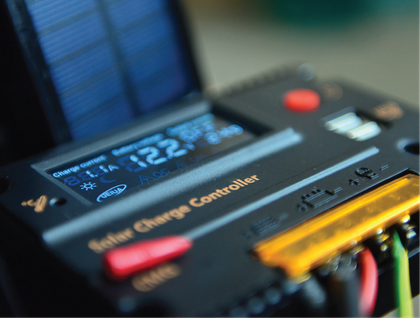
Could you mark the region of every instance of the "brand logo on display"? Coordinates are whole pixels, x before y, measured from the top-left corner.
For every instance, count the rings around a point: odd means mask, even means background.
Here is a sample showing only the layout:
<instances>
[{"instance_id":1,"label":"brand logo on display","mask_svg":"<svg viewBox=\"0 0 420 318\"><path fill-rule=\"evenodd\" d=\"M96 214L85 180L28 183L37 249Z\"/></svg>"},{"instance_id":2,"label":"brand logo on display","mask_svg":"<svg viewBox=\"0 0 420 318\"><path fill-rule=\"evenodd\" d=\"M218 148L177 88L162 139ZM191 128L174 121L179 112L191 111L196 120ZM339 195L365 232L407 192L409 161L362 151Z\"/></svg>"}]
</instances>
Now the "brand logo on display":
<instances>
[{"instance_id":1,"label":"brand logo on display","mask_svg":"<svg viewBox=\"0 0 420 318\"><path fill-rule=\"evenodd\" d=\"M127 187L128 186L124 184L120 184L109 189L104 192L97 197L97 202L102 202L108 198L116 196L122 193Z\"/></svg>"}]
</instances>

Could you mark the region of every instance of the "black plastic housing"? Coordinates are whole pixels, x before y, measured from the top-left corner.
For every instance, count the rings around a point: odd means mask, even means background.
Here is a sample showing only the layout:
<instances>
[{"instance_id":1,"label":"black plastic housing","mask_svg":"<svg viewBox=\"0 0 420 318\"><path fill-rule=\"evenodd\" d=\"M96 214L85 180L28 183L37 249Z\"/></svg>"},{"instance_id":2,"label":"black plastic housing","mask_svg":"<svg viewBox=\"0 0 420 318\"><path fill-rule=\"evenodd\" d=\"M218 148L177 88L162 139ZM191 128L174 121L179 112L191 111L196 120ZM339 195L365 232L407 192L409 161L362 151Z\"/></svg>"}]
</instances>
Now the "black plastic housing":
<instances>
[{"instance_id":1,"label":"black plastic housing","mask_svg":"<svg viewBox=\"0 0 420 318\"><path fill-rule=\"evenodd\" d=\"M2 258L12 277L14 289L27 315L102 315L211 316L235 314L260 315L310 315L296 295L300 287L287 279L281 270L265 266L249 253L256 243L301 223L359 194L408 172L419 174L419 153L405 151L418 143L418 113L395 101L403 112L402 118L385 121L375 111L379 105L389 101L389 97L362 91L339 81L321 82L300 80L294 70L282 69L277 72L251 81L212 101L198 100L178 105L133 124L98 140L65 145L44 155L5 167L0 173L1 241ZM108 203L89 204L76 198L69 189L60 185L44 172L50 168L122 143L136 136L146 136L150 132L210 111L238 121L262 133L253 140L225 151L194 165L162 177L145 187L122 194ZM178 276L155 283L148 292L135 289L135 280L145 279L139 276L120 282L108 281L101 269L101 255L88 247L89 241L130 228L139 220L153 217L227 186L237 179L243 180L257 175L258 181L192 211L180 220L160 225L145 233L136 232L133 239L116 245L121 246L142 240L177 234L194 236L194 247L182 257L169 263L181 271ZM324 129L325 119L349 109L366 114L381 125L383 132L369 140L358 142ZM320 109L307 113L290 112L282 103L283 94L297 88L312 89L321 95ZM386 268L380 278L380 291L376 313L381 316L389 309L391 290L381 287L390 282L391 268ZM332 191L341 188L333 199L302 209L302 197L315 189ZM47 207L43 213L37 213L30 207L21 205L24 201L42 196L65 199L65 204ZM342 96L333 100L325 92L327 83L342 90ZM378 176L374 178L361 177L355 171L362 167L369 168ZM418 267L418 243L410 247L411 264ZM412 270L413 294L418 293L418 271Z\"/></svg>"}]
</instances>

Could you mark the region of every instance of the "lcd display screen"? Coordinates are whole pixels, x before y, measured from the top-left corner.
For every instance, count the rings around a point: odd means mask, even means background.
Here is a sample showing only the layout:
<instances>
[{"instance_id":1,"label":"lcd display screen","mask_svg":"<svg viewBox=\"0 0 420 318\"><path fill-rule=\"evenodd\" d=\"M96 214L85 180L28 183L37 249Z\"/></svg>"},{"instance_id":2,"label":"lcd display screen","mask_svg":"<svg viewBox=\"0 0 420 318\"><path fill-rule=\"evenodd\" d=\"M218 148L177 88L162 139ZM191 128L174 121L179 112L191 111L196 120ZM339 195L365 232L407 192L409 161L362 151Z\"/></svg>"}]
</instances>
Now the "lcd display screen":
<instances>
[{"instance_id":1,"label":"lcd display screen","mask_svg":"<svg viewBox=\"0 0 420 318\"><path fill-rule=\"evenodd\" d=\"M233 122L210 113L204 115L154 133L102 152L46 171L50 175L91 202L105 202L117 196L123 192L140 187L166 175L194 164L222 151L254 138L255 134L241 124Z\"/></svg>"}]
</instances>

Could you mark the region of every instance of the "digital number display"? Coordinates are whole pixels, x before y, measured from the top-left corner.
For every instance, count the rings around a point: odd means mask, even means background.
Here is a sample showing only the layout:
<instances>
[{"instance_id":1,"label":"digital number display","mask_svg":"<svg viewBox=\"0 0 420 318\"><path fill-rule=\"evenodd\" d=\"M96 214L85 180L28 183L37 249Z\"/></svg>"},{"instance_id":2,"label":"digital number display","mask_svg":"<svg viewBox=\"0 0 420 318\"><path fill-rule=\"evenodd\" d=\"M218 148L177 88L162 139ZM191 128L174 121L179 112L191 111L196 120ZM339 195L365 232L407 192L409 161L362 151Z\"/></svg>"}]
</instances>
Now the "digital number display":
<instances>
[{"instance_id":1,"label":"digital number display","mask_svg":"<svg viewBox=\"0 0 420 318\"><path fill-rule=\"evenodd\" d=\"M46 171L50 175L87 199L92 202L105 202L131 189L137 188L154 180L205 159L219 152L255 137L255 134L240 125L209 113L199 117L139 139L121 146L116 147L95 155Z\"/></svg>"}]
</instances>

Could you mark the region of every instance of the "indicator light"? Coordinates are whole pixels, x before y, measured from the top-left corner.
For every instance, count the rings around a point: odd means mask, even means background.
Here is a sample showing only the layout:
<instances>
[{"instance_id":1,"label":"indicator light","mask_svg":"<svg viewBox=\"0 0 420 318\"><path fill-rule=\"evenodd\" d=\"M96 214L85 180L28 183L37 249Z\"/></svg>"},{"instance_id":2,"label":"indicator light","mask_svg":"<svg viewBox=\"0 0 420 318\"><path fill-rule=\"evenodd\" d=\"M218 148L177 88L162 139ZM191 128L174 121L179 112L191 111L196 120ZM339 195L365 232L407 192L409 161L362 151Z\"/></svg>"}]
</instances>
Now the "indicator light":
<instances>
[{"instance_id":1,"label":"indicator light","mask_svg":"<svg viewBox=\"0 0 420 318\"><path fill-rule=\"evenodd\" d=\"M420 196L419 191L419 177L415 175L406 175L358 197L350 200L325 212L320 215L257 245L254 249L262 262L269 266L282 268L289 277L297 277L324 263L332 257L349 249L356 244L374 235L377 231L388 227L396 223L406 216L419 211Z\"/></svg>"},{"instance_id":2,"label":"indicator light","mask_svg":"<svg viewBox=\"0 0 420 318\"><path fill-rule=\"evenodd\" d=\"M105 274L112 279L120 280L142 271L147 270L162 264L181 256L189 250L192 246L192 240L183 236L169 236L152 240L143 241L108 251L103 258L103 267Z\"/></svg>"}]
</instances>

